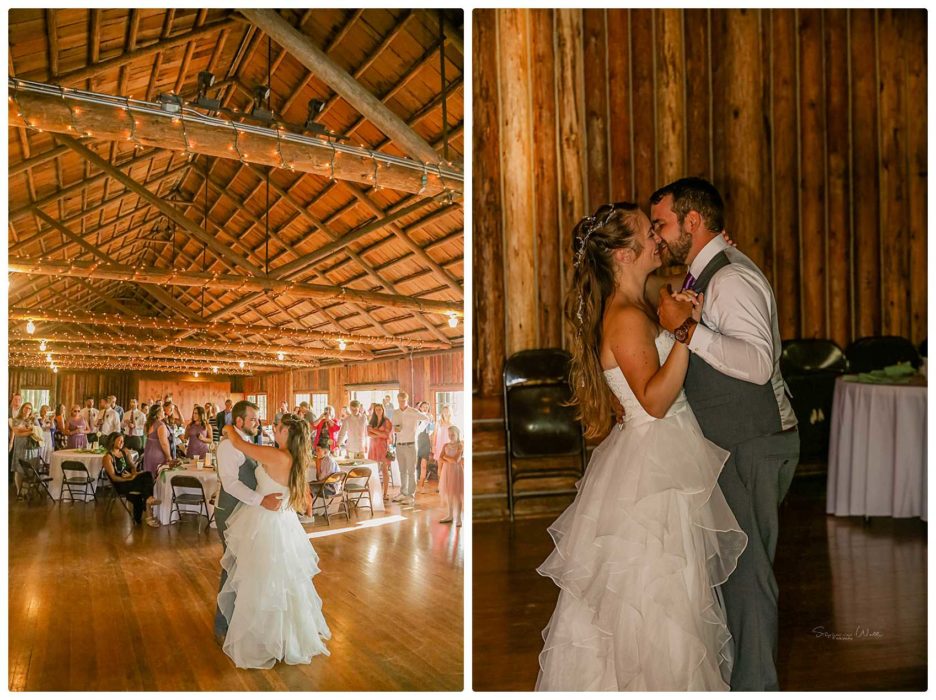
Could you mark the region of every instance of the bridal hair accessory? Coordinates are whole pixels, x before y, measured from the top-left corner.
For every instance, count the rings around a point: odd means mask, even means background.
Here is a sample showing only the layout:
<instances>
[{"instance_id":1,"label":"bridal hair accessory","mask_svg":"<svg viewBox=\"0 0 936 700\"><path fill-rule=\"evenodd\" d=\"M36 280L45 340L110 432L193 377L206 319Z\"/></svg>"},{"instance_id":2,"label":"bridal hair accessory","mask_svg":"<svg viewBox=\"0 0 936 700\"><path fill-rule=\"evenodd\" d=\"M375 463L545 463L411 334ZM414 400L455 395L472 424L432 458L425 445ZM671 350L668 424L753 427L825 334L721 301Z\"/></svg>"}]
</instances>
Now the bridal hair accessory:
<instances>
[{"instance_id":1,"label":"bridal hair accessory","mask_svg":"<svg viewBox=\"0 0 936 700\"><path fill-rule=\"evenodd\" d=\"M597 230L609 223L613 214L617 207L613 204L600 206L594 215L584 217L580 224L579 235L579 246L573 263L575 268L580 267L581 263L584 258L587 242L590 236ZM578 321L578 328L577 335L581 335L581 331L583 323L583 316L582 314L584 303L583 297L580 291L579 296L576 317ZM608 211L599 219L597 214L607 205Z\"/></svg>"}]
</instances>

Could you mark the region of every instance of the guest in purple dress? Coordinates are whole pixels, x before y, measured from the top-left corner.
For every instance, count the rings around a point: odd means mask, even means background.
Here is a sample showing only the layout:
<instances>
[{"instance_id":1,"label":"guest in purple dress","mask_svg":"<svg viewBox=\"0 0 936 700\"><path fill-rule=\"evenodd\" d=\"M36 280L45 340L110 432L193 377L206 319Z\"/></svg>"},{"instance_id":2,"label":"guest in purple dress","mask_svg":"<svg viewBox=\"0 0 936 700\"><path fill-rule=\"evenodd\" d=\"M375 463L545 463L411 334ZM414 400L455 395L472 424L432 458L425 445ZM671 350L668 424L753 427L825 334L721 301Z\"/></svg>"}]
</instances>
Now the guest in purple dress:
<instances>
[{"instance_id":1,"label":"guest in purple dress","mask_svg":"<svg viewBox=\"0 0 936 700\"><path fill-rule=\"evenodd\" d=\"M89 427L82 415L80 406L75 405L72 409L70 419L68 420L66 433L68 437L67 445L68 449L84 449L88 448L87 435Z\"/></svg>"},{"instance_id":2,"label":"guest in purple dress","mask_svg":"<svg viewBox=\"0 0 936 700\"><path fill-rule=\"evenodd\" d=\"M192 419L186 429L186 436L187 440L186 457L202 457L209 452L209 446L212 441L212 430L210 424L207 419L206 411L202 406L196 405L193 410Z\"/></svg>"},{"instance_id":3,"label":"guest in purple dress","mask_svg":"<svg viewBox=\"0 0 936 700\"><path fill-rule=\"evenodd\" d=\"M169 440L169 429L164 420L164 412L162 404L154 403L150 408L145 426L147 437L143 458L143 469L151 473L155 476L160 465L172 462Z\"/></svg>"}]
</instances>

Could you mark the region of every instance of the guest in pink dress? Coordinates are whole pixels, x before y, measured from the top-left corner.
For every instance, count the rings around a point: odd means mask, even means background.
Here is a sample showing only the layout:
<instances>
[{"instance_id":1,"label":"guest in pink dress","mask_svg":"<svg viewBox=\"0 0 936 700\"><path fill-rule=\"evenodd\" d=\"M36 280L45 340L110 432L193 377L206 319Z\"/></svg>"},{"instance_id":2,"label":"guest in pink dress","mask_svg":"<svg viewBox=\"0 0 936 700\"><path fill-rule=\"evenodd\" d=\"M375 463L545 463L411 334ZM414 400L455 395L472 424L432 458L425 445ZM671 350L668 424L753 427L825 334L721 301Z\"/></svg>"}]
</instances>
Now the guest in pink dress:
<instances>
[{"instance_id":1,"label":"guest in pink dress","mask_svg":"<svg viewBox=\"0 0 936 700\"><path fill-rule=\"evenodd\" d=\"M209 447L212 441L212 430L205 410L202 406L196 405L193 410L192 419L186 429L186 436L187 440L186 457L204 457L209 451Z\"/></svg>"},{"instance_id":2,"label":"guest in pink dress","mask_svg":"<svg viewBox=\"0 0 936 700\"><path fill-rule=\"evenodd\" d=\"M464 492L464 469L463 446L458 428L454 425L449 427L449 440L443 449L439 460L440 474L439 490L448 509L448 514L439 523L450 523L454 521L457 527L461 526L461 515L463 510Z\"/></svg>"},{"instance_id":3,"label":"guest in pink dress","mask_svg":"<svg viewBox=\"0 0 936 700\"><path fill-rule=\"evenodd\" d=\"M440 410L432 437L432 456L438 465L443 448L449 442L449 434L448 429L452 425L451 414L451 408L447 405L443 405Z\"/></svg>"},{"instance_id":4,"label":"guest in pink dress","mask_svg":"<svg viewBox=\"0 0 936 700\"><path fill-rule=\"evenodd\" d=\"M81 413L81 408L77 405L72 408L70 419L68 421L66 433L68 436L68 441L67 445L68 449L85 449L88 447L87 434L90 428Z\"/></svg>"},{"instance_id":5,"label":"guest in pink dress","mask_svg":"<svg viewBox=\"0 0 936 700\"><path fill-rule=\"evenodd\" d=\"M377 462L379 466L381 480L383 487L383 500L389 500L388 490L390 485L389 476L390 461L387 457L389 442L393 429L392 423L386 416L382 404L375 404L370 420L367 432L369 439L368 459Z\"/></svg>"}]
</instances>

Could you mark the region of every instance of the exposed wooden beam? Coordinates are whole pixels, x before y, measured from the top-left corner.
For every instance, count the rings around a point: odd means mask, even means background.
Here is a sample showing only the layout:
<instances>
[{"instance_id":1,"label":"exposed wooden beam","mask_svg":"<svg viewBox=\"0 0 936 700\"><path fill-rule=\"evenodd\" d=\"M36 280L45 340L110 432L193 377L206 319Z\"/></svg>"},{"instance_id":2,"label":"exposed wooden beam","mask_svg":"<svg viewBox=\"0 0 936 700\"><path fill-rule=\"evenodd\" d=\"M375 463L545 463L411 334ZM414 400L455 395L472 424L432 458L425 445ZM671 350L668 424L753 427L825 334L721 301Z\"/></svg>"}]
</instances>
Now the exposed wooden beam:
<instances>
[{"instance_id":1,"label":"exposed wooden beam","mask_svg":"<svg viewBox=\"0 0 936 700\"><path fill-rule=\"evenodd\" d=\"M51 353L55 362L70 360L84 356L99 358L121 358L125 360L154 360L158 361L173 360L183 362L199 362L210 367L218 358L217 352L196 353L155 351L145 347L141 348L139 341L132 338L110 340L102 337L93 343L101 347L89 347L85 344L73 343L56 343L52 348ZM263 366L273 369L280 368L300 369L320 366L319 360L280 360L246 354L239 357L252 367ZM35 344L26 341L18 341L10 347L10 356L27 359L36 354Z\"/></svg>"},{"instance_id":2,"label":"exposed wooden beam","mask_svg":"<svg viewBox=\"0 0 936 700\"><path fill-rule=\"evenodd\" d=\"M199 372L207 377L212 376L210 368L214 366L219 368L219 375L239 375L252 376L255 371L248 366L241 370L237 365L227 365L216 363L211 364L186 362L182 363L174 363L170 361L140 360L121 361L114 359L101 359L93 357L56 361L56 367L60 370L118 370L187 373ZM42 359L18 358L10 357L8 366L15 367L41 369L49 369L49 364Z\"/></svg>"},{"instance_id":3,"label":"exposed wooden beam","mask_svg":"<svg viewBox=\"0 0 936 700\"><path fill-rule=\"evenodd\" d=\"M222 346L225 352L235 352L256 353L273 356L280 352L293 358L302 358L373 359L373 354L369 352L323 348L311 348L292 345L271 345L226 342L220 345L218 340L180 340L152 338L145 339L129 336L122 337L118 334L111 334L116 342L148 343L147 348L139 352L143 353L152 350L158 345L163 343L167 346L193 350L207 350L217 352ZM70 334L66 333L47 334L40 339L20 332L9 335L10 341L45 341L51 343L71 343L90 344L101 343L101 338L79 333Z\"/></svg>"},{"instance_id":4,"label":"exposed wooden beam","mask_svg":"<svg viewBox=\"0 0 936 700\"><path fill-rule=\"evenodd\" d=\"M325 340L335 342L342 340L351 343L374 346L387 346L402 345L406 347L425 349L439 349L451 347L451 341L447 343L389 336L383 337L351 332L344 333L306 330L249 324L238 324L215 321L187 321L170 318L152 318L137 315L127 310L114 314L90 314L78 312L64 312L43 310L33 311L21 308L12 308L9 313L9 320L91 325L105 325L111 327L123 327L160 330L182 330L193 329L221 333L232 333L244 336L253 334L274 341L293 340L301 342L312 342Z\"/></svg>"},{"instance_id":5,"label":"exposed wooden beam","mask_svg":"<svg viewBox=\"0 0 936 700\"><path fill-rule=\"evenodd\" d=\"M86 279L109 279L139 284L170 285L189 287L209 287L240 292L262 292L299 298L324 299L340 301L356 301L381 306L409 309L433 314L463 316L463 310L458 303L379 293L336 286L306 284L258 276L249 277L192 271L187 272L135 267L115 264L81 261L76 260L69 263L47 262L32 259L10 258L8 265L10 271L24 274L39 275L82 277Z\"/></svg>"},{"instance_id":6,"label":"exposed wooden beam","mask_svg":"<svg viewBox=\"0 0 936 700\"><path fill-rule=\"evenodd\" d=\"M304 34L295 28L273 9L251 9L241 8L241 12L253 23L289 52L303 65L312 71L353 106L359 112L366 117L408 155L424 163L436 164L441 160L433 148L401 119L321 50Z\"/></svg>"}]
</instances>

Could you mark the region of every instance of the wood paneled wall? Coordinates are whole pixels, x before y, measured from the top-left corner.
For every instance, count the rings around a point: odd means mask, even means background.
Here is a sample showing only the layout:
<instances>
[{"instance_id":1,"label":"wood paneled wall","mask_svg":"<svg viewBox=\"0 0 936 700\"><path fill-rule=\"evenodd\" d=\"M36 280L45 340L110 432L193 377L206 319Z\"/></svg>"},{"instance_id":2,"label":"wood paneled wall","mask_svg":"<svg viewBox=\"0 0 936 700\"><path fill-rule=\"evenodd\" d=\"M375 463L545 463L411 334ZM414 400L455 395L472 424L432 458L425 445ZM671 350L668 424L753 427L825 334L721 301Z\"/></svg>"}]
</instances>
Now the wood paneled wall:
<instances>
[{"instance_id":1,"label":"wood paneled wall","mask_svg":"<svg viewBox=\"0 0 936 700\"><path fill-rule=\"evenodd\" d=\"M415 355L406 358L353 364L313 370L294 370L243 378L243 390L245 394L266 393L268 406L274 413L281 400L287 400L291 410L294 404L294 393L325 392L329 393L329 403L337 408L346 405L350 400L348 386L353 385L396 383L409 394L411 404L423 399L431 401L434 391L464 391L463 350L459 349L435 354Z\"/></svg>"},{"instance_id":2,"label":"wood paneled wall","mask_svg":"<svg viewBox=\"0 0 936 700\"><path fill-rule=\"evenodd\" d=\"M504 356L525 348L560 346L566 342L561 310L571 253L571 231L576 221L606 201L633 200L647 208L651 192L682 175L710 178L725 198L728 229L743 251L759 264L775 287L783 337L828 337L843 345L864 335L897 334L919 342L926 336L927 34L925 10L661 10L474 10L474 236L475 386L483 397L499 394Z\"/></svg>"},{"instance_id":3,"label":"wood paneled wall","mask_svg":"<svg viewBox=\"0 0 936 700\"><path fill-rule=\"evenodd\" d=\"M155 398L161 399L168 394L172 395L174 404L178 405L185 421L190 419L194 406L211 402L217 407L223 407L224 401L230 398L235 402L242 397L232 395L230 381L209 379L201 377L197 379L189 377L185 380L177 380L156 376L156 377L140 379L138 383L137 398L148 403Z\"/></svg>"}]
</instances>

